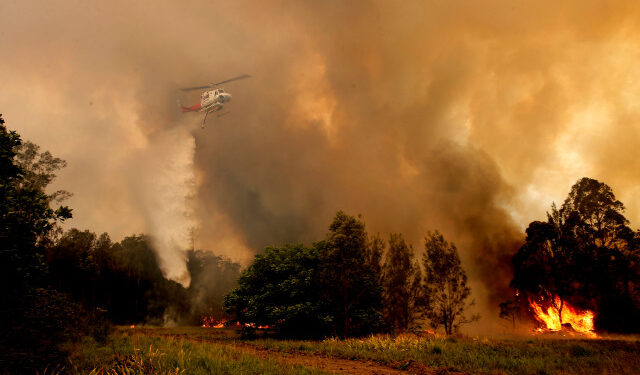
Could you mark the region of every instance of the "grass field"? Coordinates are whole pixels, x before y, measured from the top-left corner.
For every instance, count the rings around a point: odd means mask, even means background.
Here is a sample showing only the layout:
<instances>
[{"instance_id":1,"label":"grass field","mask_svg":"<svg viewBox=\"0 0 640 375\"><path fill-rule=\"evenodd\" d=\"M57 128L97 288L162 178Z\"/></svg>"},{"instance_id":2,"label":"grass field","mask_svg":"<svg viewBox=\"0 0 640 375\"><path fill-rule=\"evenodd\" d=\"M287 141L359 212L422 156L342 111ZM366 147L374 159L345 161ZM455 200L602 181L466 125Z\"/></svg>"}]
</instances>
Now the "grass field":
<instances>
[{"instance_id":1,"label":"grass field","mask_svg":"<svg viewBox=\"0 0 640 375\"><path fill-rule=\"evenodd\" d=\"M389 374L635 374L640 373L640 340L631 338L614 340L525 338L511 339L421 337L406 335L397 337L379 336L351 340L296 341L267 339L241 340L233 330L192 327L179 328L118 328L110 337L105 346L87 340L70 348L72 352L70 368L73 373L114 374L313 374L336 373L364 374L368 373Z\"/></svg>"},{"instance_id":2,"label":"grass field","mask_svg":"<svg viewBox=\"0 0 640 375\"><path fill-rule=\"evenodd\" d=\"M325 374L321 371L301 366L287 365L271 359L258 357L235 349L231 346L213 342L199 342L183 338L159 337L154 334L149 334L149 329L144 332L120 330L111 335L106 345L100 345L89 339L77 344L72 347L69 368L72 373L83 374L272 374L276 375L301 374Z\"/></svg>"}]
</instances>

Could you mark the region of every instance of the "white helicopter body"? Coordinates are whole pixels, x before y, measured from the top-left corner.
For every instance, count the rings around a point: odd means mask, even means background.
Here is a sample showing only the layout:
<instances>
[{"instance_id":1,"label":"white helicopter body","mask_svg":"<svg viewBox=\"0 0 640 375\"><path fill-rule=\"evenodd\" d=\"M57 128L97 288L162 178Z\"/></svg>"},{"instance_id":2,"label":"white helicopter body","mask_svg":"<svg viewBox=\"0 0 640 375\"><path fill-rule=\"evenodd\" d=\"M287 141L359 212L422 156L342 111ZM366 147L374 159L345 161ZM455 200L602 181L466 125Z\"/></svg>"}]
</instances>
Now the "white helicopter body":
<instances>
[{"instance_id":1,"label":"white helicopter body","mask_svg":"<svg viewBox=\"0 0 640 375\"><path fill-rule=\"evenodd\" d=\"M200 97L200 102L187 108L181 104L178 104L183 112L204 112L205 114L202 125L203 129L208 114L214 112L220 111L224 106L224 104L231 101L232 95L224 90L223 88L221 88L203 92ZM185 88L181 89L184 91L196 90L210 88L229 82L250 77L249 75L244 75L236 77L224 81L204 86Z\"/></svg>"}]
</instances>

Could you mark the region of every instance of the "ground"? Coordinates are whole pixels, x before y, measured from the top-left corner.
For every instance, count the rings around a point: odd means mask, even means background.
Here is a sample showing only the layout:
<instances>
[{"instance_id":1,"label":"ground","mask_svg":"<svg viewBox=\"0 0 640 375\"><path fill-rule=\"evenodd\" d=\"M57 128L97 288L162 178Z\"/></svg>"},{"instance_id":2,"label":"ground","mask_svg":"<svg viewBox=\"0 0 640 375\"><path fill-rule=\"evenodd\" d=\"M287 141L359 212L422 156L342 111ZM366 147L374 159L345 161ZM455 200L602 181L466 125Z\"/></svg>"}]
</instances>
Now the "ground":
<instances>
[{"instance_id":1,"label":"ground","mask_svg":"<svg viewBox=\"0 0 640 375\"><path fill-rule=\"evenodd\" d=\"M635 337L596 339L522 337L518 338L448 338L436 336L424 337L405 335L394 338L383 335L351 340L296 341L259 338L249 340L240 338L235 330L193 327L172 328L118 327L104 344L98 344L88 339L69 348L71 353L68 369L75 373L112 374L358 374L535 374L640 374L640 340Z\"/></svg>"}]
</instances>

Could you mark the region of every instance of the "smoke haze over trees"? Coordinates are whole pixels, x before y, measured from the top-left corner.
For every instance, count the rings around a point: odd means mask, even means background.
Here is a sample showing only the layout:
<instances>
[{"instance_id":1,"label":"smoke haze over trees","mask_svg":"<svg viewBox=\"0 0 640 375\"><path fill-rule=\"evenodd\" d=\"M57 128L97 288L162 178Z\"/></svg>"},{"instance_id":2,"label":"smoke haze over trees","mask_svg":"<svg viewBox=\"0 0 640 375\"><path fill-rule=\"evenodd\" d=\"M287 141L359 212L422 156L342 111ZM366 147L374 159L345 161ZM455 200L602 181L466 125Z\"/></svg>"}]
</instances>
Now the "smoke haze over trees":
<instances>
[{"instance_id":1,"label":"smoke haze over trees","mask_svg":"<svg viewBox=\"0 0 640 375\"><path fill-rule=\"evenodd\" d=\"M640 220L638 184L638 155L640 71L636 63L639 8L635 2L540 1L511 4L483 1L407 1L400 4L384 1L316 2L293 5L276 1L257 4L252 1L194 1L188 8L169 1L129 2L115 1L103 4L10 1L2 4L0 41L8 52L0 61L0 108L25 137L45 147L69 163L60 176L74 196L67 202L77 210L72 226L109 233L116 242L133 233L151 234L160 253L161 267L170 278L187 283L186 256L182 248L191 248L189 229L196 225L196 248L210 249L245 264L268 245L311 241L320 237L337 207L365 215L370 232L400 232L415 247L428 228L437 228L457 242L481 311L508 295L510 255L520 246L526 224L544 215L548 202L561 199L567 186L585 175L607 182L628 205L627 216L633 223ZM229 115L209 123L204 132L198 128L201 117L175 114L177 98L188 104L198 96L177 97L175 88L210 82L245 72L254 78L225 86L234 96Z\"/></svg>"},{"instance_id":2,"label":"smoke haze over trees","mask_svg":"<svg viewBox=\"0 0 640 375\"><path fill-rule=\"evenodd\" d=\"M413 328L422 329L427 323L451 335L462 325L478 319L475 313L469 317L471 289L456 246L439 232L427 232L421 263L414 262L415 253L401 234L390 234L387 248L379 235L369 236L362 216L355 217L338 210L331 222L324 239L309 245L286 245L266 248L241 275L239 264L205 250L185 250L189 287L167 277L153 240L147 235L132 235L114 243L106 232L99 236L88 230L61 230L58 223L71 217L71 209L58 203L71 195L62 189L50 194L46 191L65 162L29 142L22 143L19 135L0 124L0 157L2 202L0 206L3 286L8 308L1 309L1 364L14 369L42 369L46 364L63 362L66 354L61 344L88 335L104 341L111 324L200 324L205 316L223 320L229 313L249 332L263 325L285 337L323 337L332 335L344 338L381 332L400 333ZM607 184L583 177L574 186L560 209L553 205L546 222L531 222L525 243L513 257L514 275L511 286L517 289L516 300L500 303L501 316L515 322L527 297L556 296L578 307L596 312L596 328L601 331L637 332L640 312L639 232L631 229L624 213L625 208Z\"/></svg>"},{"instance_id":3,"label":"smoke haze over trees","mask_svg":"<svg viewBox=\"0 0 640 375\"><path fill-rule=\"evenodd\" d=\"M66 356L63 344L89 334L98 340L104 340L109 330L109 323L124 324L148 323L160 325L170 323L199 324L203 311L217 308L220 315L223 296L235 285L240 265L202 250L189 252L193 283L188 290L176 282L165 278L159 264L157 252L147 235L128 236L118 242L112 242L106 233L99 236L88 230L71 229L63 233L59 225L61 221L71 218L71 208L58 204L71 194L61 190L49 194L46 190L66 163L30 142L23 142L16 132L8 131L0 116L0 272L3 303L0 311L0 371L34 372L63 363Z\"/></svg>"},{"instance_id":4,"label":"smoke haze over trees","mask_svg":"<svg viewBox=\"0 0 640 375\"><path fill-rule=\"evenodd\" d=\"M420 265L412 262L413 253L400 234L391 234L383 268L380 267L384 243L378 235L369 239L362 217L354 217L338 211L331 223L326 238L310 247L302 245L287 245L280 247L268 247L263 254L257 255L250 267L241 274L238 287L225 298L225 308L249 334L258 326L267 327L283 337L316 338L332 335L344 338L382 332L388 332L395 335L412 329L421 331L428 322L434 328L443 327L446 334L456 333L460 325L476 320L478 315L466 320L465 311L470 305L467 300L471 292L455 246L446 241L439 232L428 234L422 259L426 277L422 279Z\"/></svg>"}]
</instances>

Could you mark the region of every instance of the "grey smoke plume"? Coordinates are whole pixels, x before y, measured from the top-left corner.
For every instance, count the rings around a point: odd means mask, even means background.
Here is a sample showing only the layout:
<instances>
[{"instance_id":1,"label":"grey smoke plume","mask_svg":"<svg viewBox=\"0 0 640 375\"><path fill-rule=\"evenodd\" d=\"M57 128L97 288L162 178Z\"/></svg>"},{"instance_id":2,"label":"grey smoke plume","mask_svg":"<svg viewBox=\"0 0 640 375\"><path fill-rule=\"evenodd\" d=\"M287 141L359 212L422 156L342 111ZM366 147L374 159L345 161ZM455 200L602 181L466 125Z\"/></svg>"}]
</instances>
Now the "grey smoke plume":
<instances>
[{"instance_id":1,"label":"grey smoke plume","mask_svg":"<svg viewBox=\"0 0 640 375\"><path fill-rule=\"evenodd\" d=\"M370 232L401 232L420 250L424 232L437 228L458 245L471 278L475 297L486 318L495 316L495 303L504 293L509 277L508 257L522 240L524 225L542 217L552 201L561 201L577 178L589 176L609 183L627 207L632 224L640 215L638 158L640 70L637 65L640 6L632 2L537 1L533 2L451 1L284 2L195 1L179 5L166 1L97 4L8 1L0 5L0 44L5 52L0 63L0 107L9 123L26 137L68 161L69 166L59 179L60 186L74 192L75 225L118 235L144 231L154 233L168 275L179 280L183 267L181 247L189 248L187 227L196 226L196 246L245 262L266 245L320 239L336 209L364 215ZM234 96L227 116L211 119L206 130L197 129L201 117L176 113L175 100L197 101L197 95L179 96L174 89L222 79L249 72L254 78L225 86Z\"/></svg>"}]
</instances>

